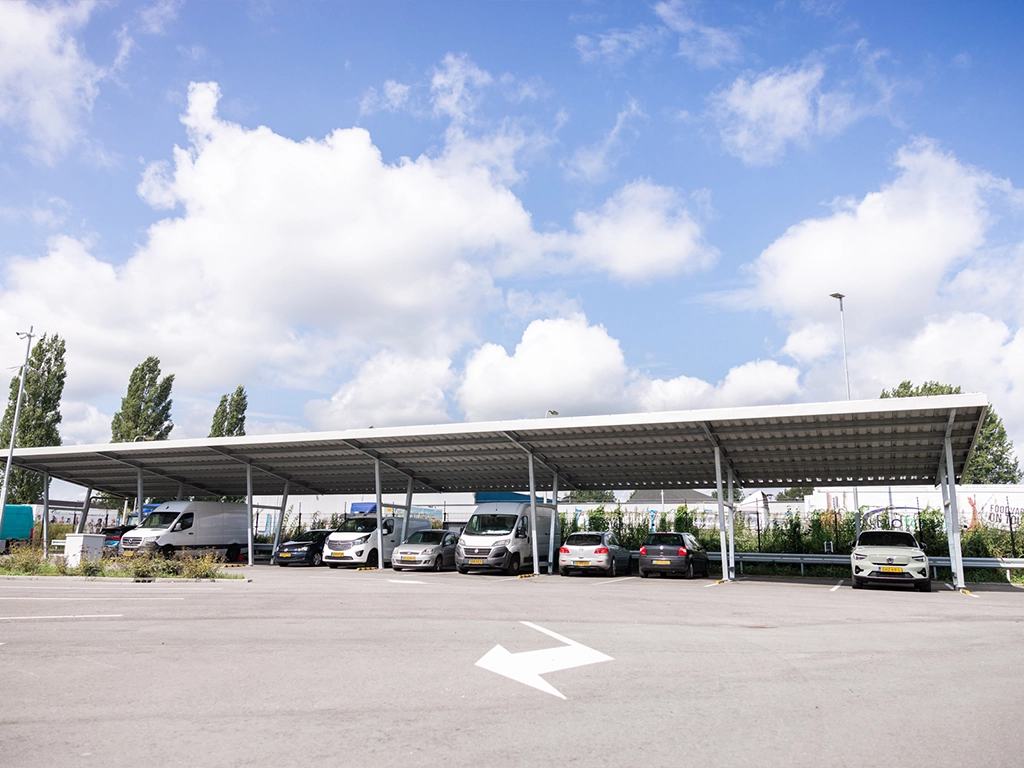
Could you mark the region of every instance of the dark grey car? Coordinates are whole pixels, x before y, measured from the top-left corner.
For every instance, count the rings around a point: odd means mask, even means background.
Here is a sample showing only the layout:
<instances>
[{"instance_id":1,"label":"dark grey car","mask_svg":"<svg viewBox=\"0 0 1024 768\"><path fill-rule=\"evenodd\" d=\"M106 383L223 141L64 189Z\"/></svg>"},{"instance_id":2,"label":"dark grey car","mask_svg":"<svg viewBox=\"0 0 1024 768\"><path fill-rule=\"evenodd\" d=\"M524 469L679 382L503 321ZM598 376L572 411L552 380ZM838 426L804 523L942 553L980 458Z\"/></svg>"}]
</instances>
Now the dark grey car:
<instances>
[{"instance_id":1,"label":"dark grey car","mask_svg":"<svg viewBox=\"0 0 1024 768\"><path fill-rule=\"evenodd\" d=\"M650 533L640 550L639 571L641 577L646 578L652 573L672 574L679 573L691 579L696 575L708 577L709 561L705 548L689 533Z\"/></svg>"}]
</instances>

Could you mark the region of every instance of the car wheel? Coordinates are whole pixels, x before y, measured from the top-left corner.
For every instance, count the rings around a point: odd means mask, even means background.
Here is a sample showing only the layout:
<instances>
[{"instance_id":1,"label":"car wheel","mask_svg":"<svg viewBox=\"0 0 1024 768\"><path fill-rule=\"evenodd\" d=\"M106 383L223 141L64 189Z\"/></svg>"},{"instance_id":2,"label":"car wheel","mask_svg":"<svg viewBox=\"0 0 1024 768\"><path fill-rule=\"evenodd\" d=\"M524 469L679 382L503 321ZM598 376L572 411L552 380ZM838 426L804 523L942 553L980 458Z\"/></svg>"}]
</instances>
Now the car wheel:
<instances>
[{"instance_id":1,"label":"car wheel","mask_svg":"<svg viewBox=\"0 0 1024 768\"><path fill-rule=\"evenodd\" d=\"M285 567L289 564L285 562L279 562L277 563L279 567Z\"/></svg>"},{"instance_id":2,"label":"car wheel","mask_svg":"<svg viewBox=\"0 0 1024 768\"><path fill-rule=\"evenodd\" d=\"M439 555L434 563L433 570L440 573L443 569L443 556Z\"/></svg>"},{"instance_id":3,"label":"car wheel","mask_svg":"<svg viewBox=\"0 0 1024 768\"><path fill-rule=\"evenodd\" d=\"M339 564L333 563L328 563L328 567L331 569L337 569L339 566Z\"/></svg>"},{"instance_id":4,"label":"car wheel","mask_svg":"<svg viewBox=\"0 0 1024 768\"><path fill-rule=\"evenodd\" d=\"M236 544L228 545L225 555L226 562L233 563L238 561L241 553L240 546Z\"/></svg>"},{"instance_id":5,"label":"car wheel","mask_svg":"<svg viewBox=\"0 0 1024 768\"><path fill-rule=\"evenodd\" d=\"M392 566L392 570L396 572L401 572L402 570L402 568L400 567Z\"/></svg>"},{"instance_id":6,"label":"car wheel","mask_svg":"<svg viewBox=\"0 0 1024 768\"><path fill-rule=\"evenodd\" d=\"M166 559L172 559L174 556L174 550L173 546L169 545L164 545L160 550L161 555Z\"/></svg>"},{"instance_id":7,"label":"car wheel","mask_svg":"<svg viewBox=\"0 0 1024 768\"><path fill-rule=\"evenodd\" d=\"M559 567L558 571L560 576L565 577L569 577L570 573L567 569Z\"/></svg>"},{"instance_id":8,"label":"car wheel","mask_svg":"<svg viewBox=\"0 0 1024 768\"><path fill-rule=\"evenodd\" d=\"M852 589L862 589L864 585L862 582L855 577L852 577Z\"/></svg>"},{"instance_id":9,"label":"car wheel","mask_svg":"<svg viewBox=\"0 0 1024 768\"><path fill-rule=\"evenodd\" d=\"M611 562L611 566L609 570L609 575L614 578L618 575L617 569L616 562L615 558L613 557Z\"/></svg>"},{"instance_id":10,"label":"car wheel","mask_svg":"<svg viewBox=\"0 0 1024 768\"><path fill-rule=\"evenodd\" d=\"M520 568L520 559L518 554L513 554L509 562L509 566L506 570L506 574L511 576L514 575L518 575Z\"/></svg>"},{"instance_id":11,"label":"car wheel","mask_svg":"<svg viewBox=\"0 0 1024 768\"><path fill-rule=\"evenodd\" d=\"M693 579L695 575L692 560L691 560L688 565L685 575L686 579Z\"/></svg>"},{"instance_id":12,"label":"car wheel","mask_svg":"<svg viewBox=\"0 0 1024 768\"><path fill-rule=\"evenodd\" d=\"M464 575L468 573L468 569L460 566L457 566L457 572Z\"/></svg>"},{"instance_id":13,"label":"car wheel","mask_svg":"<svg viewBox=\"0 0 1024 768\"><path fill-rule=\"evenodd\" d=\"M645 571L641 568L640 570L639 568L639 574L641 578L648 578L649 574L649 573Z\"/></svg>"},{"instance_id":14,"label":"car wheel","mask_svg":"<svg viewBox=\"0 0 1024 768\"><path fill-rule=\"evenodd\" d=\"M319 567L322 563L322 554L318 552L315 552L311 560L311 565L314 567Z\"/></svg>"},{"instance_id":15,"label":"car wheel","mask_svg":"<svg viewBox=\"0 0 1024 768\"><path fill-rule=\"evenodd\" d=\"M931 592L931 581L930 580L916 585L917 589L922 592Z\"/></svg>"},{"instance_id":16,"label":"car wheel","mask_svg":"<svg viewBox=\"0 0 1024 768\"><path fill-rule=\"evenodd\" d=\"M378 567L378 554L376 550L371 551L367 557L366 562L367 567Z\"/></svg>"}]
</instances>

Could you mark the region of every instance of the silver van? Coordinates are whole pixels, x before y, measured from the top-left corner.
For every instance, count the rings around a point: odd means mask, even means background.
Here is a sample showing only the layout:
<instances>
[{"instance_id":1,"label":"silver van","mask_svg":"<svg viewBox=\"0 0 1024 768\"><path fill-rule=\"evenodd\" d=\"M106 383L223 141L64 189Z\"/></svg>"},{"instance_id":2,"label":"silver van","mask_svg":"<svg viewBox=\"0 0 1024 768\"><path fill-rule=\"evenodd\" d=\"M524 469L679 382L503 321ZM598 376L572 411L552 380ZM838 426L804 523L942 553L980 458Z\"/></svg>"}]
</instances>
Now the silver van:
<instances>
[{"instance_id":1,"label":"silver van","mask_svg":"<svg viewBox=\"0 0 1024 768\"><path fill-rule=\"evenodd\" d=\"M456 551L456 568L462 574L472 571L501 571L514 576L527 566L533 569L533 544L530 521L530 502L493 502L478 505L463 530ZM536 504L538 561L546 568L551 544L550 528L553 515L555 520L555 533L554 552L559 549L560 529L556 510L552 505Z\"/></svg>"}]
</instances>

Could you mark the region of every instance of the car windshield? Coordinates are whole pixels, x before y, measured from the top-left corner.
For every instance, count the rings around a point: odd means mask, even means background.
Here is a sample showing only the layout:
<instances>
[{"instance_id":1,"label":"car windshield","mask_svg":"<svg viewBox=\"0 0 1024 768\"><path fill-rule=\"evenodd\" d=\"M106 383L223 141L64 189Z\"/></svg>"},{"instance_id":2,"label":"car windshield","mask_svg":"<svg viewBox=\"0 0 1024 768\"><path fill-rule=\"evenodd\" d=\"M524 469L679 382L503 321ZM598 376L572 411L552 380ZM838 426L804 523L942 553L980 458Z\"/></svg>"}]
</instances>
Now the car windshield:
<instances>
[{"instance_id":1,"label":"car windshield","mask_svg":"<svg viewBox=\"0 0 1024 768\"><path fill-rule=\"evenodd\" d=\"M179 512L163 511L154 511L147 516L143 521L140 527L145 528L163 528L168 527L178 518Z\"/></svg>"},{"instance_id":2,"label":"car windshield","mask_svg":"<svg viewBox=\"0 0 1024 768\"><path fill-rule=\"evenodd\" d=\"M472 535L498 535L511 533L519 516L512 514L474 514L466 525L465 533Z\"/></svg>"},{"instance_id":3,"label":"car windshield","mask_svg":"<svg viewBox=\"0 0 1024 768\"><path fill-rule=\"evenodd\" d=\"M407 543L412 544L441 544L446 532L441 530L426 530L424 531L418 531L414 533L407 539Z\"/></svg>"},{"instance_id":4,"label":"car windshield","mask_svg":"<svg viewBox=\"0 0 1024 768\"><path fill-rule=\"evenodd\" d=\"M650 534L647 538L644 543L652 545L658 545L679 546L683 545L682 535L676 534L669 534L663 533L661 534Z\"/></svg>"},{"instance_id":5,"label":"car windshield","mask_svg":"<svg viewBox=\"0 0 1024 768\"><path fill-rule=\"evenodd\" d=\"M602 538L600 534L578 534L571 534L566 541L566 545L585 546L590 546L602 544Z\"/></svg>"},{"instance_id":6,"label":"car windshield","mask_svg":"<svg viewBox=\"0 0 1024 768\"><path fill-rule=\"evenodd\" d=\"M325 532L321 531L306 531L294 537L292 540L298 542L308 542L317 541L325 537Z\"/></svg>"},{"instance_id":7,"label":"car windshield","mask_svg":"<svg viewBox=\"0 0 1024 768\"><path fill-rule=\"evenodd\" d=\"M862 532L858 540L858 546L910 547L917 548L917 543L912 534L899 531L869 531Z\"/></svg>"},{"instance_id":8,"label":"car windshield","mask_svg":"<svg viewBox=\"0 0 1024 768\"><path fill-rule=\"evenodd\" d=\"M376 518L372 517L360 517L356 518L350 518L342 523L337 529L338 532L351 532L360 533L371 532L376 530L377 525Z\"/></svg>"}]
</instances>

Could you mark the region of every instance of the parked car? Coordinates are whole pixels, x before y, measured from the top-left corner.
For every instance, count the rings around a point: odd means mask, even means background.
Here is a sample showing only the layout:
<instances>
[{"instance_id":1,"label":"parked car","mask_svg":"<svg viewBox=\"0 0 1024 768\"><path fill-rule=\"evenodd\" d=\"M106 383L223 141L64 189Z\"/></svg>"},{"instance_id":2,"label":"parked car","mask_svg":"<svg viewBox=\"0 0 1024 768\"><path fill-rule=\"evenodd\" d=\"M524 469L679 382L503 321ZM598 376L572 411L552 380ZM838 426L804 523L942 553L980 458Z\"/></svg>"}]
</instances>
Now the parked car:
<instances>
[{"instance_id":1,"label":"parked car","mask_svg":"<svg viewBox=\"0 0 1024 768\"><path fill-rule=\"evenodd\" d=\"M320 566L323 560L323 544L328 535L333 532L333 529L313 529L300 534L293 539L281 544L275 557L275 562L280 566L285 566L295 563L307 564L315 567Z\"/></svg>"},{"instance_id":2,"label":"parked car","mask_svg":"<svg viewBox=\"0 0 1024 768\"><path fill-rule=\"evenodd\" d=\"M440 571L448 567L455 568L455 551L459 536L451 531L436 529L416 531L392 552L392 570L400 571L406 568L419 569L429 569Z\"/></svg>"},{"instance_id":3,"label":"parked car","mask_svg":"<svg viewBox=\"0 0 1024 768\"><path fill-rule=\"evenodd\" d=\"M931 591L929 564L924 545L919 543L911 533L904 531L882 530L867 530L861 532L851 553L852 587L857 590L868 584L911 584L921 591Z\"/></svg>"},{"instance_id":4,"label":"parked car","mask_svg":"<svg viewBox=\"0 0 1024 768\"><path fill-rule=\"evenodd\" d=\"M640 548L639 573L642 578L646 578L652 573L670 574L680 573L691 579L698 574L704 577L709 576L709 559L705 549L690 533L650 533Z\"/></svg>"},{"instance_id":5,"label":"parked car","mask_svg":"<svg viewBox=\"0 0 1024 768\"><path fill-rule=\"evenodd\" d=\"M631 552L620 544L616 536L610 532L595 532L587 533L577 532L569 535L559 551L558 566L560 575L567 576L574 572L580 573L597 571L613 577L622 574L630 574L632 566Z\"/></svg>"},{"instance_id":6,"label":"parked car","mask_svg":"<svg viewBox=\"0 0 1024 768\"><path fill-rule=\"evenodd\" d=\"M119 525L108 527L101 530L104 536L104 545L105 549L113 550L115 555L120 544L122 536L129 531L133 530L137 526L133 525Z\"/></svg>"}]
</instances>

